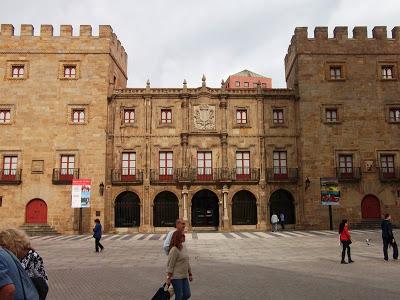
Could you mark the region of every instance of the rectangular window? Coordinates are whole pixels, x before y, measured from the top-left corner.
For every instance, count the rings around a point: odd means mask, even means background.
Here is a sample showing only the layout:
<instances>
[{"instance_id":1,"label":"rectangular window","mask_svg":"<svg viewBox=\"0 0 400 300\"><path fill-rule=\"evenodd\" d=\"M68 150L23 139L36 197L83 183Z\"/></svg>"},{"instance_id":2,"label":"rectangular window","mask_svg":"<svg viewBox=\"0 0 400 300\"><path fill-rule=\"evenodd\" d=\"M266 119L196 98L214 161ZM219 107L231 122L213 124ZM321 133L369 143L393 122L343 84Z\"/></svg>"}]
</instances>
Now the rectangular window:
<instances>
[{"instance_id":1,"label":"rectangular window","mask_svg":"<svg viewBox=\"0 0 400 300\"><path fill-rule=\"evenodd\" d=\"M64 78L76 78L76 66L74 65L64 65Z\"/></svg>"},{"instance_id":2,"label":"rectangular window","mask_svg":"<svg viewBox=\"0 0 400 300\"><path fill-rule=\"evenodd\" d=\"M353 177L353 156L351 155L340 155L339 158L339 170L340 176L345 178L347 177L349 178Z\"/></svg>"},{"instance_id":3,"label":"rectangular window","mask_svg":"<svg viewBox=\"0 0 400 300\"><path fill-rule=\"evenodd\" d=\"M385 65L381 66L381 78L384 79L393 79L394 77L394 67L390 65Z\"/></svg>"},{"instance_id":4,"label":"rectangular window","mask_svg":"<svg viewBox=\"0 0 400 300\"><path fill-rule=\"evenodd\" d=\"M330 69L330 79L336 80L338 79L342 79L342 67L340 66L331 66Z\"/></svg>"},{"instance_id":5,"label":"rectangular window","mask_svg":"<svg viewBox=\"0 0 400 300\"><path fill-rule=\"evenodd\" d=\"M337 109L335 108L330 108L326 109L326 122L330 123L330 122L334 123L332 122L337 122L338 120L338 116Z\"/></svg>"},{"instance_id":6,"label":"rectangular window","mask_svg":"<svg viewBox=\"0 0 400 300\"><path fill-rule=\"evenodd\" d=\"M240 81L235 81L235 87L240 87Z\"/></svg>"},{"instance_id":7,"label":"rectangular window","mask_svg":"<svg viewBox=\"0 0 400 300\"><path fill-rule=\"evenodd\" d=\"M11 110L7 109L9 110L0 110L0 124L6 124L11 122Z\"/></svg>"},{"instance_id":8,"label":"rectangular window","mask_svg":"<svg viewBox=\"0 0 400 300\"><path fill-rule=\"evenodd\" d=\"M236 120L237 124L246 124L247 122L247 110L245 109L238 109L236 112Z\"/></svg>"},{"instance_id":9,"label":"rectangular window","mask_svg":"<svg viewBox=\"0 0 400 300\"><path fill-rule=\"evenodd\" d=\"M249 87L249 82L244 82L244 87Z\"/></svg>"},{"instance_id":10,"label":"rectangular window","mask_svg":"<svg viewBox=\"0 0 400 300\"><path fill-rule=\"evenodd\" d=\"M389 110L389 118L390 122L400 122L400 108L393 108Z\"/></svg>"},{"instance_id":11,"label":"rectangular window","mask_svg":"<svg viewBox=\"0 0 400 300\"><path fill-rule=\"evenodd\" d=\"M136 175L136 153L134 152L123 152L122 155L122 170L121 175L122 173L121 179L124 181L134 180Z\"/></svg>"},{"instance_id":12,"label":"rectangular window","mask_svg":"<svg viewBox=\"0 0 400 300\"><path fill-rule=\"evenodd\" d=\"M135 110L133 109L125 109L124 112L124 123L127 124L133 124L135 121Z\"/></svg>"},{"instance_id":13,"label":"rectangular window","mask_svg":"<svg viewBox=\"0 0 400 300\"><path fill-rule=\"evenodd\" d=\"M18 157L16 156L4 156L3 159L3 166L2 175L1 173L2 180L13 180L16 178L17 168Z\"/></svg>"},{"instance_id":14,"label":"rectangular window","mask_svg":"<svg viewBox=\"0 0 400 300\"><path fill-rule=\"evenodd\" d=\"M161 151L163 152L159 152L159 179L162 180L167 180L172 179L173 175L173 152L171 151Z\"/></svg>"},{"instance_id":15,"label":"rectangular window","mask_svg":"<svg viewBox=\"0 0 400 300\"><path fill-rule=\"evenodd\" d=\"M85 121L85 110L83 109L73 109L72 112L72 122L75 123L84 123Z\"/></svg>"},{"instance_id":16,"label":"rectangular window","mask_svg":"<svg viewBox=\"0 0 400 300\"><path fill-rule=\"evenodd\" d=\"M211 180L212 178L212 152L198 152L197 155L197 178L200 180Z\"/></svg>"},{"instance_id":17,"label":"rectangular window","mask_svg":"<svg viewBox=\"0 0 400 300\"><path fill-rule=\"evenodd\" d=\"M381 173L384 178L391 178L395 177L395 172L394 155L386 155L386 154L380 156L380 161Z\"/></svg>"},{"instance_id":18,"label":"rectangular window","mask_svg":"<svg viewBox=\"0 0 400 300\"><path fill-rule=\"evenodd\" d=\"M161 112L161 123L164 124L171 124L172 122L172 110L170 109L162 109Z\"/></svg>"},{"instance_id":19,"label":"rectangular window","mask_svg":"<svg viewBox=\"0 0 400 300\"><path fill-rule=\"evenodd\" d=\"M12 68L12 78L23 78L24 76L25 71L24 69L24 65L13 65Z\"/></svg>"},{"instance_id":20,"label":"rectangular window","mask_svg":"<svg viewBox=\"0 0 400 300\"><path fill-rule=\"evenodd\" d=\"M274 109L273 112L273 123L276 124L283 124L284 122L284 113L283 109Z\"/></svg>"},{"instance_id":21,"label":"rectangular window","mask_svg":"<svg viewBox=\"0 0 400 300\"><path fill-rule=\"evenodd\" d=\"M61 160L60 173L59 178L60 176L60 180L71 180L74 178L75 164L75 156L73 155L61 155Z\"/></svg>"},{"instance_id":22,"label":"rectangular window","mask_svg":"<svg viewBox=\"0 0 400 300\"><path fill-rule=\"evenodd\" d=\"M257 83L253 83L253 88L257 88Z\"/></svg>"},{"instance_id":23,"label":"rectangular window","mask_svg":"<svg viewBox=\"0 0 400 300\"><path fill-rule=\"evenodd\" d=\"M274 177L278 179L284 179L288 177L287 162L287 152L285 151L274 151L273 154L273 163Z\"/></svg>"},{"instance_id":24,"label":"rectangular window","mask_svg":"<svg viewBox=\"0 0 400 300\"><path fill-rule=\"evenodd\" d=\"M237 179L245 179L250 177L250 152L248 151L240 151L236 152L236 175Z\"/></svg>"}]
</instances>

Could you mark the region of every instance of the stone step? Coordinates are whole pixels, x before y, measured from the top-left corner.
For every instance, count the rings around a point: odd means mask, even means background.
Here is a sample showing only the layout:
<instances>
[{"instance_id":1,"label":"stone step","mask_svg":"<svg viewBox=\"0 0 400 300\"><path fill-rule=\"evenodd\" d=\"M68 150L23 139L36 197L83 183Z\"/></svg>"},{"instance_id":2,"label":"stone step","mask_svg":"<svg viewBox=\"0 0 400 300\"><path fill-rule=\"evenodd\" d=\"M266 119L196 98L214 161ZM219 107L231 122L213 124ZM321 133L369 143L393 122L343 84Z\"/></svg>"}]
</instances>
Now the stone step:
<instances>
[{"instance_id":1,"label":"stone step","mask_svg":"<svg viewBox=\"0 0 400 300\"><path fill-rule=\"evenodd\" d=\"M57 235L59 234L54 228L47 224L24 224L20 226L20 229L25 231L29 236L48 235Z\"/></svg>"}]
</instances>

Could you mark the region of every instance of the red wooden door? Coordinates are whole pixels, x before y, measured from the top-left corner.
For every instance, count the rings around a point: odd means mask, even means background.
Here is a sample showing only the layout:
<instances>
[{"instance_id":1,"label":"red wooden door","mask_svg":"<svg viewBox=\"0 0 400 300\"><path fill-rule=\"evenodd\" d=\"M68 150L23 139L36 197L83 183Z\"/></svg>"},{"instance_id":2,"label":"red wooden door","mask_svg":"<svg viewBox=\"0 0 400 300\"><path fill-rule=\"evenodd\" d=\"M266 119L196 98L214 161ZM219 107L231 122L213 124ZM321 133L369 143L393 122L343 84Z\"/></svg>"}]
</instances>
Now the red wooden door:
<instances>
[{"instance_id":1,"label":"red wooden door","mask_svg":"<svg viewBox=\"0 0 400 300\"><path fill-rule=\"evenodd\" d=\"M361 206L362 214L362 218L365 219L380 219L381 217L380 207L380 203L378 198L372 195L367 195L363 200Z\"/></svg>"},{"instance_id":2,"label":"red wooden door","mask_svg":"<svg viewBox=\"0 0 400 300\"><path fill-rule=\"evenodd\" d=\"M47 206L45 202L43 200L39 199L33 199L27 204L26 209L26 223L37 224L47 224Z\"/></svg>"}]
</instances>

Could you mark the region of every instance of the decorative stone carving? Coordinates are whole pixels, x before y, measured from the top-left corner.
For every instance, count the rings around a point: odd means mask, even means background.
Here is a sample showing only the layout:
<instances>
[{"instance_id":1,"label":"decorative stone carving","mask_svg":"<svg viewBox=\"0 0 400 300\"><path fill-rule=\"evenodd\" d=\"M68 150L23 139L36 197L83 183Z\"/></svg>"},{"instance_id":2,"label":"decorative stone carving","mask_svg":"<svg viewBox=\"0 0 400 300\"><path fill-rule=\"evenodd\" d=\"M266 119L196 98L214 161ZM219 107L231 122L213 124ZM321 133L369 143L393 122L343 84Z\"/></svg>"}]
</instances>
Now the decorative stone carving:
<instances>
[{"instance_id":1,"label":"decorative stone carving","mask_svg":"<svg viewBox=\"0 0 400 300\"><path fill-rule=\"evenodd\" d=\"M207 105L208 104L204 104L202 105L198 105L193 107L193 116L194 128L200 130L215 130L215 113L216 111L215 106Z\"/></svg>"}]
</instances>

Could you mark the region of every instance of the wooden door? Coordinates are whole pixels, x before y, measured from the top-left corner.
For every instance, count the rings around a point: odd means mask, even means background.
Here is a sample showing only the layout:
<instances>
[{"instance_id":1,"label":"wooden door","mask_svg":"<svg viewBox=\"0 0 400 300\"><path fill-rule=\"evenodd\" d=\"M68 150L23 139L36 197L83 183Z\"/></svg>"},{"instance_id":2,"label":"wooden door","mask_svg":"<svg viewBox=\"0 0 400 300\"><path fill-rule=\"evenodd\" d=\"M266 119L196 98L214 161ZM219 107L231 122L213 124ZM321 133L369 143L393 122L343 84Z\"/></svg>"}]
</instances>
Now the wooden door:
<instances>
[{"instance_id":1,"label":"wooden door","mask_svg":"<svg viewBox=\"0 0 400 300\"><path fill-rule=\"evenodd\" d=\"M33 199L27 204L26 211L26 223L33 224L47 224L47 206L45 202L43 200L39 199Z\"/></svg>"},{"instance_id":2,"label":"wooden door","mask_svg":"<svg viewBox=\"0 0 400 300\"><path fill-rule=\"evenodd\" d=\"M362 210L362 218L365 219L380 219L381 217L380 207L380 203L378 198L372 195L368 195L363 199L361 208Z\"/></svg>"}]
</instances>

